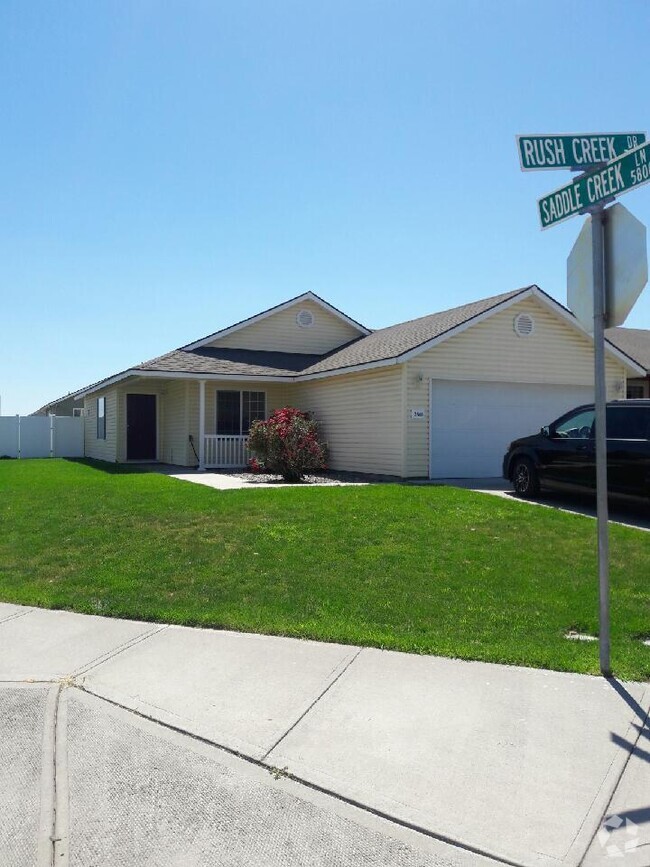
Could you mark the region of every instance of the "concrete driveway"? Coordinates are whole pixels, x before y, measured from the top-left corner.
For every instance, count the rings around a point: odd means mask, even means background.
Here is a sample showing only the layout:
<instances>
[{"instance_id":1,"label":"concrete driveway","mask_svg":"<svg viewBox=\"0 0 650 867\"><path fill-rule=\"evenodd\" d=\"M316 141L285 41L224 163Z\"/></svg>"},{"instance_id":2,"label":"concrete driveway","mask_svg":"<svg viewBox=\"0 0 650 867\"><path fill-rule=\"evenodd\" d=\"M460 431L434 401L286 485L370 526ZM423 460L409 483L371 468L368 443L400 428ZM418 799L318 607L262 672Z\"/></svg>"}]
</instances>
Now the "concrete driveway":
<instances>
[{"instance_id":1,"label":"concrete driveway","mask_svg":"<svg viewBox=\"0 0 650 867\"><path fill-rule=\"evenodd\" d=\"M442 865L599 865L611 863L607 847L625 851L626 866L650 864L650 686L558 673L272 637L140 623L0 604L0 847L2 867L197 865Z\"/></svg>"},{"instance_id":2,"label":"concrete driveway","mask_svg":"<svg viewBox=\"0 0 650 867\"><path fill-rule=\"evenodd\" d=\"M544 491L535 499L524 499L516 496L510 482L498 477L492 478L456 479L440 479L428 484L443 484L501 497L532 505L543 506L596 519L596 505L594 496L559 493ZM645 530L650 530L650 509L642 502L612 499L609 504L609 516L610 522Z\"/></svg>"}]
</instances>

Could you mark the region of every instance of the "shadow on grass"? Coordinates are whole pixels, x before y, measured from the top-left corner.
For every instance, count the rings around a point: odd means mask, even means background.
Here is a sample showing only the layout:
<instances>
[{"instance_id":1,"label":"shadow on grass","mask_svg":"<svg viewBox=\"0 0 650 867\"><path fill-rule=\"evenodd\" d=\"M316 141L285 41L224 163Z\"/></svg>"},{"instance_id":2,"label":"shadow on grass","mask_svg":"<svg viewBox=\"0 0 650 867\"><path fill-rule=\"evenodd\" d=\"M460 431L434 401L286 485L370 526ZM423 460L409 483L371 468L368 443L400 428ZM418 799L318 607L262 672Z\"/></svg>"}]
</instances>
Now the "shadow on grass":
<instances>
[{"instance_id":1,"label":"shadow on grass","mask_svg":"<svg viewBox=\"0 0 650 867\"><path fill-rule=\"evenodd\" d=\"M618 523L650 531L650 509L645 501L641 499L610 496L608 505L609 521ZM596 505L594 495L545 490L533 500L525 501L589 517L596 518ZM504 491L505 495L514 501L522 501L513 491Z\"/></svg>"},{"instance_id":2,"label":"shadow on grass","mask_svg":"<svg viewBox=\"0 0 650 867\"><path fill-rule=\"evenodd\" d=\"M192 474L198 472L197 466L175 465L161 462L139 463L113 463L87 458L63 458L66 462L84 466L101 471L109 475L121 475L151 473L156 473L164 475L177 474ZM327 479L331 479L349 483L358 483L371 484L375 483L390 484L397 484L404 483L401 477L348 471L323 471L305 474L321 476ZM239 476L246 473L246 469L216 469L210 468L204 475L214 474ZM270 479L266 478L260 479L250 473L250 483L263 482L267 484L287 485L281 477ZM295 483L296 487L310 487L309 483L302 481Z\"/></svg>"},{"instance_id":3,"label":"shadow on grass","mask_svg":"<svg viewBox=\"0 0 650 867\"><path fill-rule=\"evenodd\" d=\"M173 465L161 463L145 463L141 464L137 463L114 463L96 460L89 458L64 458L65 461L74 464L88 467L92 469L97 470L109 475L126 475L150 473L166 474L172 472L192 472L195 468L191 468L178 465Z\"/></svg>"}]
</instances>

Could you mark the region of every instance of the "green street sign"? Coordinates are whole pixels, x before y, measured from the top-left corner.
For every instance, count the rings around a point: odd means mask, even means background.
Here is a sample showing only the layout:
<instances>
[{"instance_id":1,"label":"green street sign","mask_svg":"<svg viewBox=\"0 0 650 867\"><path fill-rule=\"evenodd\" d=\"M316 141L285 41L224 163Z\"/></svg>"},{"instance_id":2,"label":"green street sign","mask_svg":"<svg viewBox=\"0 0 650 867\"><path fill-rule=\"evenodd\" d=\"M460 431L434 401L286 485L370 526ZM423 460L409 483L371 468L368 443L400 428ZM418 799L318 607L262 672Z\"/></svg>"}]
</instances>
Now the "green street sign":
<instances>
[{"instance_id":1,"label":"green street sign","mask_svg":"<svg viewBox=\"0 0 650 867\"><path fill-rule=\"evenodd\" d=\"M608 201L650 181L650 143L644 143L611 161L604 167L593 171L581 177L538 200L539 215L542 229L555 225L575 215L586 212L598 204Z\"/></svg>"},{"instance_id":2,"label":"green street sign","mask_svg":"<svg viewBox=\"0 0 650 867\"><path fill-rule=\"evenodd\" d=\"M565 169L571 169L587 171L599 164L606 163L645 142L647 137L641 132L627 133L570 134L554 135L518 135L516 139L522 171Z\"/></svg>"}]
</instances>

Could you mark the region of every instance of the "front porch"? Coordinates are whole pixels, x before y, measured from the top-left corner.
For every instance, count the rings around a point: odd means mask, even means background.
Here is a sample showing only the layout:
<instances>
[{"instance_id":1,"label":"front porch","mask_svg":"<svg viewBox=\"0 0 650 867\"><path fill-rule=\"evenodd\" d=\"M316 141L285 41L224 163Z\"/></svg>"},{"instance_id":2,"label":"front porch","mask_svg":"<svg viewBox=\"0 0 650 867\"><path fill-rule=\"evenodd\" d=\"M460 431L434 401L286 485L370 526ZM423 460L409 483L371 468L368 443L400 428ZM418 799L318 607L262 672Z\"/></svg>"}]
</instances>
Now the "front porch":
<instances>
[{"instance_id":1,"label":"front porch","mask_svg":"<svg viewBox=\"0 0 650 867\"><path fill-rule=\"evenodd\" d=\"M199 471L214 469L241 469L247 467L251 456L248 450L248 432L253 421L257 419L265 419L275 409L285 405L289 402L288 385L268 382L210 380L200 379L189 385L190 397L189 428L194 428L198 451L196 457ZM192 411L192 393L196 394L196 412ZM198 431L193 425L198 424Z\"/></svg>"},{"instance_id":2,"label":"front porch","mask_svg":"<svg viewBox=\"0 0 650 867\"><path fill-rule=\"evenodd\" d=\"M246 467L250 456L247 449L248 435L229 435L203 434L203 461L201 465L201 454L199 454L199 469L238 469Z\"/></svg>"},{"instance_id":3,"label":"front porch","mask_svg":"<svg viewBox=\"0 0 650 867\"><path fill-rule=\"evenodd\" d=\"M291 402L288 384L221 377L199 379L185 375L170 376L152 372L144 376L132 377L105 393L105 439L96 419L97 398L87 399L86 448L87 456L120 462L141 462L146 460L207 470L238 470L246 467L251 456L247 449L249 428L253 421L266 418L274 410Z\"/></svg>"}]
</instances>

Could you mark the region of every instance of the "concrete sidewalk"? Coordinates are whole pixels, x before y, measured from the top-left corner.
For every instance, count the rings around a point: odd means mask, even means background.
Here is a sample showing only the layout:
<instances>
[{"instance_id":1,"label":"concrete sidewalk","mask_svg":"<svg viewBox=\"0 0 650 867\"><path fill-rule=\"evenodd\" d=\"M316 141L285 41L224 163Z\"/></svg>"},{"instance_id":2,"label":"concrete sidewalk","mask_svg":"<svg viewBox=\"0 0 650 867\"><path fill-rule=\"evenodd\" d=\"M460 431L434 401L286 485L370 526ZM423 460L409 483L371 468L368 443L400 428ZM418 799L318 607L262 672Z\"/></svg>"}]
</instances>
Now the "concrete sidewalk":
<instances>
[{"instance_id":1,"label":"concrete sidewalk","mask_svg":"<svg viewBox=\"0 0 650 867\"><path fill-rule=\"evenodd\" d=\"M148 624L0 604L0 848L2 866L133 865L409 865L602 865L619 856L631 867L650 865L650 686L573 675L264 636Z\"/></svg>"}]
</instances>

